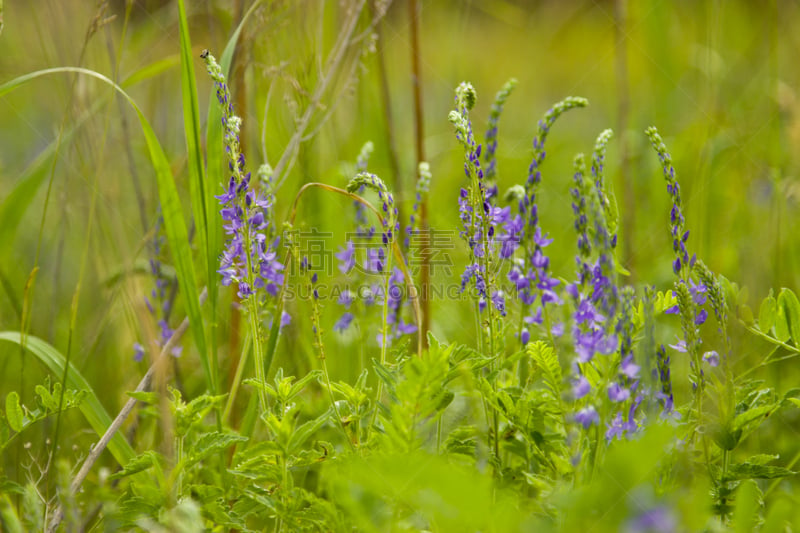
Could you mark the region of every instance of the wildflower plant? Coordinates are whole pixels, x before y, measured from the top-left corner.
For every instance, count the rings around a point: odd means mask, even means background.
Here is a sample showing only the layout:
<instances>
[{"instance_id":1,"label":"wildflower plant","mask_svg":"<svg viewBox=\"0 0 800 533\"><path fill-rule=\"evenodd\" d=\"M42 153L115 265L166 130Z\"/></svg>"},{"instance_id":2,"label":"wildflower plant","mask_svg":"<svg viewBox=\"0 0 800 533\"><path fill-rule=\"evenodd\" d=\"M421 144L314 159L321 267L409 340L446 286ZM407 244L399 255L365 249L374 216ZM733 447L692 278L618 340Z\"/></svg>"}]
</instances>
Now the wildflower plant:
<instances>
[{"instance_id":1,"label":"wildflower plant","mask_svg":"<svg viewBox=\"0 0 800 533\"><path fill-rule=\"evenodd\" d=\"M230 93L220 67L213 55L206 51L203 55L209 74L214 82L217 98L223 110L222 123L224 129L223 138L230 176L224 193L218 196L225 232L229 237L220 260L220 272L223 286L234 285L237 289L237 296L244 301L248 316L253 345L256 378L263 383L271 362L264 359L261 298L277 295L284 281L284 265L278 260L279 236L270 242L267 237L267 231L272 221L272 211L274 196L257 189L258 183L251 183L251 173L246 171L244 155L241 150L239 138L242 119L235 115ZM262 409L267 409L267 396L260 388Z\"/></svg>"},{"instance_id":2,"label":"wildflower plant","mask_svg":"<svg viewBox=\"0 0 800 533\"><path fill-rule=\"evenodd\" d=\"M233 291L247 318L243 354L253 353L254 377L244 378L250 364L242 357L226 389L192 396L192 381L179 393L155 362L113 422L78 369L41 338L0 331L0 339L25 346L53 371L63 372L65 382L35 386L31 400L12 390L0 407L0 450L15 450L29 481L0 476L0 530L33 529L98 529L292 531L415 530L602 530L755 529L780 529L792 514L774 505L776 492L791 494L794 462L764 452L751 436L761 428L775 436L776 413L800 406L796 389L781 391L750 375L800 354L800 299L788 288L764 298L756 318L746 305L744 291L692 254L681 189L669 152L655 127L646 131L660 161L670 207L662 215L670 236L673 279L633 284L617 254L618 241L625 239L606 165L611 129L599 133L590 156L576 155L568 188L574 237L560 243L551 238L539 211L550 184L542 178L546 142L557 120L569 110L587 106L587 100L571 96L553 106L534 125L531 165L515 176L500 158L500 118L517 83L510 79L495 96L481 145L472 128L477 93L469 82L458 85L449 119L464 157L456 211L467 257L452 283L473 295L477 342L445 341L423 330L409 259L421 230L419 209L430 188L432 166L423 162L407 206L369 166L373 143L366 143L347 172L347 189L315 181L301 186L282 226L276 222L277 192L291 165L275 172L266 164L249 173L241 145L242 121L235 111L221 65L203 52L221 114L222 145L207 148L225 154L228 165L217 199L226 240L223 248L199 232L197 248L206 247L206 268L219 252L218 280ZM312 262L298 205L311 191L336 194L355 205L344 245L329 252L339 270L331 280ZM41 453L25 439L39 421L77 407L101 438L85 454ZM167 270L158 260L164 251L156 228L151 270L157 284L147 303L159 323L162 358L196 322L198 313L172 328ZM286 304L290 302L296 318L284 367L271 369L279 333L291 323ZM118 466L86 478L107 445ZM772 350L737 375L739 357L766 345ZM130 444L118 431L137 404L140 408ZM322 294L328 281L347 286L329 306ZM240 382L256 390L245 407L234 398ZM360 359L340 334L358 328ZM164 201L165 227L183 218ZM556 260L565 249L575 264L562 273ZM172 257L191 261L189 239ZM195 329L197 350L203 357L202 339L216 340ZM365 19L354 9L348 32ZM416 333L417 348L399 339ZM213 296L208 317L218 322ZM182 54L190 54L190 42L182 41ZM357 281L368 291L350 290ZM207 291L217 290L212 274ZM323 103L314 95L312 110Z\"/></svg>"}]
</instances>

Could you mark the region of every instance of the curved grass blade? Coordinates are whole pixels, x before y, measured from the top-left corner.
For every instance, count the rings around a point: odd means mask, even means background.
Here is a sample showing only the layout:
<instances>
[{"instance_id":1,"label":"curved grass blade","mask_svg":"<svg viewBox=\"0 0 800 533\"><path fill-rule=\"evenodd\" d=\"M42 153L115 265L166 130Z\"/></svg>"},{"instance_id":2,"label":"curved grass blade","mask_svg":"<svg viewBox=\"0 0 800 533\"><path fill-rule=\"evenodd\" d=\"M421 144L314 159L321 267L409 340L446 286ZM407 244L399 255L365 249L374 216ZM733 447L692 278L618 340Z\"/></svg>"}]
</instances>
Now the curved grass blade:
<instances>
[{"instance_id":1,"label":"curved grass blade","mask_svg":"<svg viewBox=\"0 0 800 533\"><path fill-rule=\"evenodd\" d=\"M97 435L102 436L111 423L111 418L97 398L91 386L75 367L71 367L67 375L67 386L71 388L88 391L88 395L81 403L79 408ZM56 348L39 338L31 335L26 335L24 345L32 354L56 376L64 375L66 359ZM121 434L117 433L112 439L108 447L114 457L120 465L126 465L135 455L134 451ZM0 332L0 341L6 341L22 345L21 333L14 331Z\"/></svg>"},{"instance_id":2,"label":"curved grass blade","mask_svg":"<svg viewBox=\"0 0 800 533\"><path fill-rule=\"evenodd\" d=\"M60 67L31 72L0 85L0 97L32 80L46 75L72 72L96 78L110 85L124 97L137 113L156 175L160 201L168 243L173 255L179 286L184 298L184 302L204 370L208 388L213 383L211 367L207 355L206 343L202 318L198 301L199 294L186 225L184 219L180 199L172 175L169 162L151 126L135 102L121 87L105 76L95 71L78 67Z\"/></svg>"}]
</instances>

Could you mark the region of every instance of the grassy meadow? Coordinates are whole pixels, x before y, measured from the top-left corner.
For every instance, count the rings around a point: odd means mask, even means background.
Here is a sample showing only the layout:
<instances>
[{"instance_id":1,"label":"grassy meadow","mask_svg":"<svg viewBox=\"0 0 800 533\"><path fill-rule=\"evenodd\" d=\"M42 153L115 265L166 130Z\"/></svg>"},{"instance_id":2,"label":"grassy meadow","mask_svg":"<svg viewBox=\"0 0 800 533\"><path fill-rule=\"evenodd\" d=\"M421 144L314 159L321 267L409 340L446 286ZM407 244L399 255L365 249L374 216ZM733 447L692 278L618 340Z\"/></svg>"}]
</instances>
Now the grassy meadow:
<instances>
[{"instance_id":1,"label":"grassy meadow","mask_svg":"<svg viewBox=\"0 0 800 533\"><path fill-rule=\"evenodd\" d=\"M800 247L797 240L800 158L800 3L784 0L763 2L346 0L31 2L0 0L0 469L0 531L793 531L800 528L796 485L800 444Z\"/></svg>"}]
</instances>

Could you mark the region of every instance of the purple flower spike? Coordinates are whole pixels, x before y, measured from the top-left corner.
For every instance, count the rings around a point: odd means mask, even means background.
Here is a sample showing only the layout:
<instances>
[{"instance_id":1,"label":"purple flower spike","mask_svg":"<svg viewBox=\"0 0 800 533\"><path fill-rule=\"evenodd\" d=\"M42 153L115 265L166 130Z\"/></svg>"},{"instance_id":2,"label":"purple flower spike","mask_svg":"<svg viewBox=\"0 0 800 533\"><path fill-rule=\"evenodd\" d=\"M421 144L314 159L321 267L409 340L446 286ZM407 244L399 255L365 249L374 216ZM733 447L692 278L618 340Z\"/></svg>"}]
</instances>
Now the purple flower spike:
<instances>
[{"instance_id":1,"label":"purple flower spike","mask_svg":"<svg viewBox=\"0 0 800 533\"><path fill-rule=\"evenodd\" d=\"M333 328L336 331L343 332L348 329L354 318L353 314L349 312L345 312L334 325Z\"/></svg>"},{"instance_id":2,"label":"purple flower spike","mask_svg":"<svg viewBox=\"0 0 800 533\"><path fill-rule=\"evenodd\" d=\"M586 377L582 375L573 383L572 390L575 400L581 399L588 394L591 390L591 386Z\"/></svg>"},{"instance_id":3,"label":"purple flower spike","mask_svg":"<svg viewBox=\"0 0 800 533\"><path fill-rule=\"evenodd\" d=\"M144 348L140 343L136 342L133 344L134 350L134 359L136 362L140 362L143 360L145 352Z\"/></svg>"},{"instance_id":4,"label":"purple flower spike","mask_svg":"<svg viewBox=\"0 0 800 533\"><path fill-rule=\"evenodd\" d=\"M334 255L339 261L338 269L344 274L349 274L351 270L355 267L355 249L353 241L347 241L344 248L340 250L340 252Z\"/></svg>"},{"instance_id":5,"label":"purple flower spike","mask_svg":"<svg viewBox=\"0 0 800 533\"><path fill-rule=\"evenodd\" d=\"M709 351L704 353L703 360L707 363L712 367L718 367L720 360L718 352L714 351Z\"/></svg>"},{"instance_id":6,"label":"purple flower spike","mask_svg":"<svg viewBox=\"0 0 800 533\"><path fill-rule=\"evenodd\" d=\"M579 410L575 415L575 421L583 426L584 429L588 429L592 425L599 424L600 420L599 415L596 410L593 406L589 406Z\"/></svg>"},{"instance_id":7,"label":"purple flower spike","mask_svg":"<svg viewBox=\"0 0 800 533\"><path fill-rule=\"evenodd\" d=\"M608 393L609 399L615 402L621 402L626 400L630 398L630 390L626 389L622 387L617 383L612 383L608 388Z\"/></svg>"}]
</instances>

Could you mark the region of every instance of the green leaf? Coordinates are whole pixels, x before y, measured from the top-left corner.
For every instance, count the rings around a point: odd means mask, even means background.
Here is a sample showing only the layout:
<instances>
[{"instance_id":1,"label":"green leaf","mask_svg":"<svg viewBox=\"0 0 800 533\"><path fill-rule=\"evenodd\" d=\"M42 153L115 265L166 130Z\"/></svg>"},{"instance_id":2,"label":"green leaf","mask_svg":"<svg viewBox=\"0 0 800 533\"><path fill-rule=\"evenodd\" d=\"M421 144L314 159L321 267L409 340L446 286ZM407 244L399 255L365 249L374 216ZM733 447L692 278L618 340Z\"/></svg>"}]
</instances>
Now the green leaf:
<instances>
[{"instance_id":1,"label":"green leaf","mask_svg":"<svg viewBox=\"0 0 800 533\"><path fill-rule=\"evenodd\" d=\"M800 302L795 294L789 289L783 288L778 299L779 307L782 307L785 315L791 337L796 345L800 345Z\"/></svg>"},{"instance_id":2,"label":"green leaf","mask_svg":"<svg viewBox=\"0 0 800 533\"><path fill-rule=\"evenodd\" d=\"M199 353L203 354L207 353L203 322L200 311L198 286L193 263L186 225L183 216L180 198L171 171L170 164L151 126L135 102L121 87L105 76L92 70L76 67L60 67L36 71L13 79L0 86L0 97L34 79L52 74L75 73L95 78L111 86L125 98L137 114L155 172L167 240L174 260L180 291L184 298L184 304ZM210 368L205 368L207 380L211 384Z\"/></svg>"},{"instance_id":3,"label":"green leaf","mask_svg":"<svg viewBox=\"0 0 800 533\"><path fill-rule=\"evenodd\" d=\"M54 412L58 410L58 405L59 403L58 398L54 398L50 391L46 387L42 385L36 385L34 389L37 396L39 396L42 405L48 410Z\"/></svg>"},{"instance_id":4,"label":"green leaf","mask_svg":"<svg viewBox=\"0 0 800 533\"><path fill-rule=\"evenodd\" d=\"M159 398L158 393L149 391L127 391L126 394L130 397L146 404L150 404L152 405L157 403Z\"/></svg>"},{"instance_id":5,"label":"green leaf","mask_svg":"<svg viewBox=\"0 0 800 533\"><path fill-rule=\"evenodd\" d=\"M542 341L534 343L528 344L527 351L539 371L542 373L543 380L556 399L560 398L562 379L562 373L559 361L557 356L552 348Z\"/></svg>"},{"instance_id":6,"label":"green leaf","mask_svg":"<svg viewBox=\"0 0 800 533\"><path fill-rule=\"evenodd\" d=\"M760 465L764 465L778 459L779 457L778 455L768 454L759 454L752 456L747 459L746 463Z\"/></svg>"},{"instance_id":7,"label":"green leaf","mask_svg":"<svg viewBox=\"0 0 800 533\"><path fill-rule=\"evenodd\" d=\"M20 485L5 476L0 476L0 494L23 494L24 488Z\"/></svg>"},{"instance_id":8,"label":"green leaf","mask_svg":"<svg viewBox=\"0 0 800 533\"><path fill-rule=\"evenodd\" d=\"M751 479L775 479L790 476L796 473L784 467L774 466L744 462L746 463L735 464L731 465L728 470L723 476L723 480L728 481Z\"/></svg>"},{"instance_id":9,"label":"green leaf","mask_svg":"<svg viewBox=\"0 0 800 533\"><path fill-rule=\"evenodd\" d=\"M207 209L210 203L206 197L208 190L200 139L201 131L197 92L190 39L183 0L178 1L179 14L182 104L188 164L191 204L199 242L199 248L203 253L207 276L207 285L210 303L208 312L210 316L209 324L214 322L217 289L218 249L209 247L209 217ZM218 373L215 343L211 343L210 351L201 351L200 358L208 380L207 385L210 391L215 394L218 389Z\"/></svg>"},{"instance_id":10,"label":"green leaf","mask_svg":"<svg viewBox=\"0 0 800 533\"><path fill-rule=\"evenodd\" d=\"M102 406L92 388L75 367L70 367L67 377L67 387L88 391L88 395L81 403L79 408L96 434L102 436L111 423L111 418ZM54 374L60 376L64 374L65 357L52 346L39 338L30 335L25 338L24 346L42 363ZM108 449L120 465L126 464L136 454L122 435L118 432L114 435L109 443ZM0 332L0 340L22 344L19 332Z\"/></svg>"},{"instance_id":11,"label":"green leaf","mask_svg":"<svg viewBox=\"0 0 800 533\"><path fill-rule=\"evenodd\" d=\"M23 429L24 415L20 402L19 394L15 391L12 391L7 395L5 403L7 421L12 430L19 433Z\"/></svg>"},{"instance_id":12,"label":"green leaf","mask_svg":"<svg viewBox=\"0 0 800 533\"><path fill-rule=\"evenodd\" d=\"M217 452L227 448L234 443L247 441L249 438L233 433L212 432L202 435L194 445L184 462L184 467L187 468L199 462Z\"/></svg>"},{"instance_id":13,"label":"green leaf","mask_svg":"<svg viewBox=\"0 0 800 533\"><path fill-rule=\"evenodd\" d=\"M733 430L735 431L743 428L747 425L758 420L762 421L770 415L778 406L778 404L769 404L749 409L746 411L736 416L733 423Z\"/></svg>"},{"instance_id":14,"label":"green leaf","mask_svg":"<svg viewBox=\"0 0 800 533\"><path fill-rule=\"evenodd\" d=\"M310 437L326 423L331 413L328 411L316 418L306 422L294 430L290 438L287 446L287 450L290 454L301 447L306 441Z\"/></svg>"},{"instance_id":15,"label":"green leaf","mask_svg":"<svg viewBox=\"0 0 800 533\"><path fill-rule=\"evenodd\" d=\"M761 331L768 333L775 324L777 312L777 302L772 293L771 289L769 294L762 302L760 308L758 324Z\"/></svg>"},{"instance_id":16,"label":"green leaf","mask_svg":"<svg viewBox=\"0 0 800 533\"><path fill-rule=\"evenodd\" d=\"M110 480L118 479L132 475L146 470L157 464L159 460L158 454L153 451L148 451L131 459L128 463L124 465L123 469L111 475Z\"/></svg>"},{"instance_id":17,"label":"green leaf","mask_svg":"<svg viewBox=\"0 0 800 533\"><path fill-rule=\"evenodd\" d=\"M777 302L775 323L774 326L775 336L782 342L788 341L791 337L791 333L789 323L789 318L787 315L787 310L783 302L784 298L783 293L781 293L778 298Z\"/></svg>"},{"instance_id":18,"label":"green leaf","mask_svg":"<svg viewBox=\"0 0 800 533\"><path fill-rule=\"evenodd\" d=\"M149 80L157 77L179 64L180 58L178 54L174 54L163 57L163 58L148 64L141 68L136 70L119 83L124 88L129 88L143 81Z\"/></svg>"},{"instance_id":19,"label":"green leaf","mask_svg":"<svg viewBox=\"0 0 800 533\"><path fill-rule=\"evenodd\" d=\"M298 395L305 387L308 383L323 376L322 370L313 370L295 382L291 387L287 399L291 399Z\"/></svg>"},{"instance_id":20,"label":"green leaf","mask_svg":"<svg viewBox=\"0 0 800 533\"><path fill-rule=\"evenodd\" d=\"M15 507L12 503L8 493L0 491L0 530L5 531L8 533L23 533L25 530L16 513ZM2 20L0 17L0 29L2 26Z\"/></svg>"}]
</instances>

